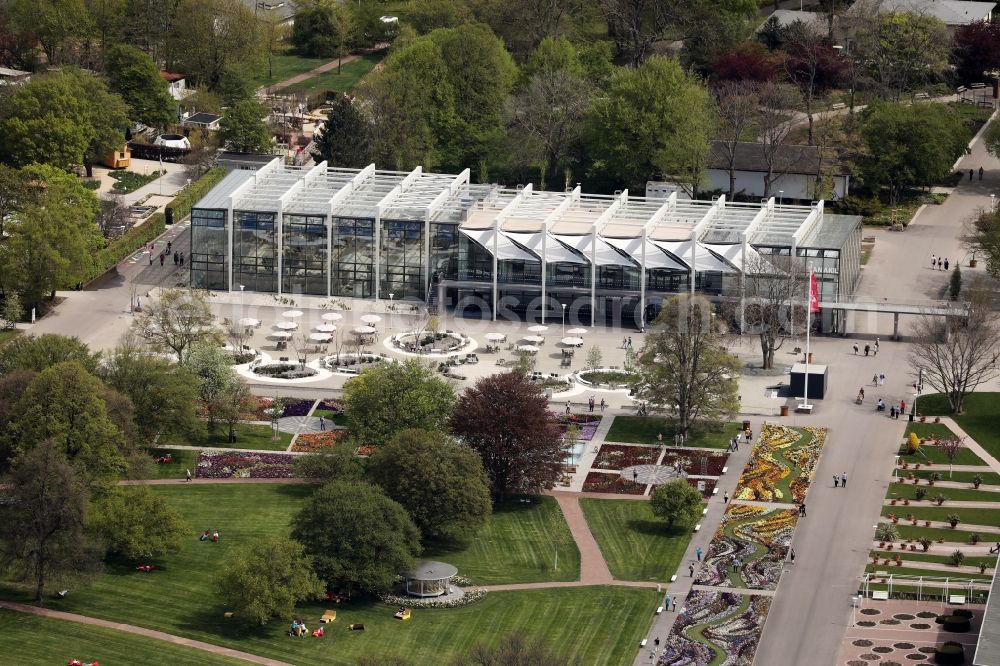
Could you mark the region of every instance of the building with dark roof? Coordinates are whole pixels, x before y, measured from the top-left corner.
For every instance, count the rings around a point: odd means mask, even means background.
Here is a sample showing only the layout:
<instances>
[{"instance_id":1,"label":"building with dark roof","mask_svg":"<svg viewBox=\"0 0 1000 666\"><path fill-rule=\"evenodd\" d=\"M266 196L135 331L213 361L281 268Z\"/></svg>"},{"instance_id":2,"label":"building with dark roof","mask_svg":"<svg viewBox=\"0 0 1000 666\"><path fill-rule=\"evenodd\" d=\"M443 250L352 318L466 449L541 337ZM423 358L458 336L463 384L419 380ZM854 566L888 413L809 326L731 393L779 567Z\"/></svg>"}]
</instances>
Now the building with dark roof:
<instances>
[{"instance_id":1,"label":"building with dark roof","mask_svg":"<svg viewBox=\"0 0 1000 666\"><path fill-rule=\"evenodd\" d=\"M829 149L824 153L818 146L798 145L782 145L777 147L772 164L772 172L778 175L771 188L771 195L780 195L780 199L810 201L821 198L816 192L832 191L831 200L836 200L846 196L849 192L851 174ZM764 197L765 176L768 172L768 159L763 144L751 142L738 142L735 148L734 158L736 192L751 197ZM710 183L708 189L728 192L730 188L729 159L726 142L713 141L707 177ZM823 181L829 179L823 188Z\"/></svg>"}]
</instances>

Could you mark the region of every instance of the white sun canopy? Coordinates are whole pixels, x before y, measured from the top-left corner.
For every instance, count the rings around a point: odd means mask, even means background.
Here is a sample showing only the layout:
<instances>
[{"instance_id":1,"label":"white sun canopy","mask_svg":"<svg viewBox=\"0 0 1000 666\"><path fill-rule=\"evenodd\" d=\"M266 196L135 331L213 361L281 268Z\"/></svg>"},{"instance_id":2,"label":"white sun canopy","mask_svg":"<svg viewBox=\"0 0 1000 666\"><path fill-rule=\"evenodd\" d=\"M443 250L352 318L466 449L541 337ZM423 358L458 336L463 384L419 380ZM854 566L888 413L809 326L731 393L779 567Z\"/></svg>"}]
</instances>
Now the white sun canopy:
<instances>
[{"instance_id":1,"label":"white sun canopy","mask_svg":"<svg viewBox=\"0 0 1000 666\"><path fill-rule=\"evenodd\" d=\"M711 251L722 259L733 265L737 270L742 270L744 261L743 248L743 244L706 244L702 245ZM751 262L751 266L758 265L755 260L763 261L758 252L751 246L747 243L746 250L746 261Z\"/></svg>"},{"instance_id":2,"label":"white sun canopy","mask_svg":"<svg viewBox=\"0 0 1000 666\"><path fill-rule=\"evenodd\" d=\"M576 254L560 243L550 234L545 245L546 263L565 263L586 265L590 262ZM509 238L534 252L537 257L542 255L542 232L502 232Z\"/></svg>"},{"instance_id":3,"label":"white sun canopy","mask_svg":"<svg viewBox=\"0 0 1000 666\"><path fill-rule=\"evenodd\" d=\"M653 240L654 244L666 251L690 267L692 263L692 248L695 252L694 260L696 272L715 271L725 273L737 272L735 268L713 254L703 244L694 242L690 240L681 242L673 241L659 241Z\"/></svg>"},{"instance_id":4,"label":"white sun canopy","mask_svg":"<svg viewBox=\"0 0 1000 666\"><path fill-rule=\"evenodd\" d=\"M501 233L497 240L497 260L520 260L532 262L539 262L538 258L514 244L511 240ZM496 233L493 228L487 229L460 229L461 233L480 245L492 255L494 251L494 238Z\"/></svg>"},{"instance_id":5,"label":"white sun canopy","mask_svg":"<svg viewBox=\"0 0 1000 666\"><path fill-rule=\"evenodd\" d=\"M601 266L616 266L635 267L635 263L620 254L600 237L598 237L596 248L596 265ZM579 235L572 235L554 234L551 236L560 242L581 252L589 261L592 257L593 245L593 234Z\"/></svg>"},{"instance_id":6,"label":"white sun canopy","mask_svg":"<svg viewBox=\"0 0 1000 666\"><path fill-rule=\"evenodd\" d=\"M649 269L667 269L687 272L688 268L686 264L681 263L675 260L647 239L646 248L645 267ZM642 253L642 238L603 238L605 242L623 251L635 259L637 263L642 264L643 260Z\"/></svg>"}]
</instances>

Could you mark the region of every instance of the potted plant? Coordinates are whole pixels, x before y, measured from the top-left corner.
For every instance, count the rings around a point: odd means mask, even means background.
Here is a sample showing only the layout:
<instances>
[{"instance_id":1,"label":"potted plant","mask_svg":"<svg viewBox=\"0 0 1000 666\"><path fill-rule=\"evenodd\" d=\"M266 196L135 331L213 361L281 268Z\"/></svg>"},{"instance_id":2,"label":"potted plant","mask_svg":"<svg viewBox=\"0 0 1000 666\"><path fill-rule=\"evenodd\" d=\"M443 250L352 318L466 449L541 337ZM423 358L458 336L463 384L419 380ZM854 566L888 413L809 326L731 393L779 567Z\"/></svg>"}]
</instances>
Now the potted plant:
<instances>
[{"instance_id":1,"label":"potted plant","mask_svg":"<svg viewBox=\"0 0 1000 666\"><path fill-rule=\"evenodd\" d=\"M988 568L988 564L985 562L980 562L979 566L981 574L985 574L986 569Z\"/></svg>"},{"instance_id":2,"label":"potted plant","mask_svg":"<svg viewBox=\"0 0 1000 666\"><path fill-rule=\"evenodd\" d=\"M941 479L941 474L935 471L930 474L928 478L928 485L934 485L935 482Z\"/></svg>"},{"instance_id":3,"label":"potted plant","mask_svg":"<svg viewBox=\"0 0 1000 666\"><path fill-rule=\"evenodd\" d=\"M983 477L982 474L977 474L972 478L972 482L975 489L979 488L983 481Z\"/></svg>"},{"instance_id":4,"label":"potted plant","mask_svg":"<svg viewBox=\"0 0 1000 666\"><path fill-rule=\"evenodd\" d=\"M931 521L929 520L925 520L924 523L925 527L930 527L931 525Z\"/></svg>"},{"instance_id":5,"label":"potted plant","mask_svg":"<svg viewBox=\"0 0 1000 666\"><path fill-rule=\"evenodd\" d=\"M914 467L915 470L919 470L921 465L919 464L921 463L916 463Z\"/></svg>"},{"instance_id":6,"label":"potted plant","mask_svg":"<svg viewBox=\"0 0 1000 666\"><path fill-rule=\"evenodd\" d=\"M921 537L920 542L924 552L928 551L930 546L932 543L930 539L926 537Z\"/></svg>"},{"instance_id":7,"label":"potted plant","mask_svg":"<svg viewBox=\"0 0 1000 666\"><path fill-rule=\"evenodd\" d=\"M960 550L956 549L950 556L951 561L956 567L960 566L965 557L964 553Z\"/></svg>"},{"instance_id":8,"label":"potted plant","mask_svg":"<svg viewBox=\"0 0 1000 666\"><path fill-rule=\"evenodd\" d=\"M957 514L953 513L947 516L947 520L951 527L955 528L960 521L960 517Z\"/></svg>"},{"instance_id":9,"label":"potted plant","mask_svg":"<svg viewBox=\"0 0 1000 666\"><path fill-rule=\"evenodd\" d=\"M914 497L916 501L922 501L926 497L928 490L924 487L920 487L914 490Z\"/></svg>"},{"instance_id":10,"label":"potted plant","mask_svg":"<svg viewBox=\"0 0 1000 666\"><path fill-rule=\"evenodd\" d=\"M969 536L969 540L970 544L975 545L981 540L981 535L977 532L972 532Z\"/></svg>"},{"instance_id":11,"label":"potted plant","mask_svg":"<svg viewBox=\"0 0 1000 666\"><path fill-rule=\"evenodd\" d=\"M892 499L890 502L891 505L894 506L897 504L897 499Z\"/></svg>"},{"instance_id":12,"label":"potted plant","mask_svg":"<svg viewBox=\"0 0 1000 666\"><path fill-rule=\"evenodd\" d=\"M911 544L910 546L910 550L915 552L916 550L916 544Z\"/></svg>"},{"instance_id":13,"label":"potted plant","mask_svg":"<svg viewBox=\"0 0 1000 666\"><path fill-rule=\"evenodd\" d=\"M905 506L909 506L910 501L908 498L904 498L904 504Z\"/></svg>"},{"instance_id":14,"label":"potted plant","mask_svg":"<svg viewBox=\"0 0 1000 666\"><path fill-rule=\"evenodd\" d=\"M939 506L943 505L943 504L947 499L947 497L942 494L938 494L934 499L935 503Z\"/></svg>"}]
</instances>

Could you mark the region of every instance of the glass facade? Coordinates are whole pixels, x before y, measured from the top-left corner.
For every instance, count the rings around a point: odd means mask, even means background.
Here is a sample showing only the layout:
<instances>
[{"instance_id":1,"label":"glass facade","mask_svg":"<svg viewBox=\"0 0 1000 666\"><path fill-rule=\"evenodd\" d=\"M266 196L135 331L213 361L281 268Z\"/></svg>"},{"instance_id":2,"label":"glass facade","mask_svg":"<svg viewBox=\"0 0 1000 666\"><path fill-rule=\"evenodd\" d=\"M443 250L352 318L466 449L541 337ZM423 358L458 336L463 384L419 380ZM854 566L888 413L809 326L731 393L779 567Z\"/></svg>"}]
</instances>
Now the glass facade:
<instances>
[{"instance_id":1,"label":"glass facade","mask_svg":"<svg viewBox=\"0 0 1000 666\"><path fill-rule=\"evenodd\" d=\"M430 225L431 231L431 271L441 279L457 279L459 271L459 250L460 246L458 224L439 224L433 223Z\"/></svg>"},{"instance_id":2,"label":"glass facade","mask_svg":"<svg viewBox=\"0 0 1000 666\"><path fill-rule=\"evenodd\" d=\"M327 281L328 265L326 217L322 216L307 216L284 214L282 221L282 249L283 253L282 270L282 292L294 294L326 295L328 287Z\"/></svg>"},{"instance_id":3,"label":"glass facade","mask_svg":"<svg viewBox=\"0 0 1000 666\"><path fill-rule=\"evenodd\" d=\"M335 218L333 221L332 274L331 294L335 296L366 298L374 297L374 284L373 280L375 248L374 241L374 219Z\"/></svg>"},{"instance_id":4,"label":"glass facade","mask_svg":"<svg viewBox=\"0 0 1000 666\"><path fill-rule=\"evenodd\" d=\"M191 216L191 246L189 255L190 279L192 287L217 290L228 290L228 232L226 224L226 210L194 209Z\"/></svg>"},{"instance_id":5,"label":"glass facade","mask_svg":"<svg viewBox=\"0 0 1000 666\"><path fill-rule=\"evenodd\" d=\"M235 224L234 233L233 256L234 270L233 275L234 285L244 285L248 291L268 292L278 292L277 275L278 251L277 243L275 213L267 212L234 211Z\"/></svg>"},{"instance_id":6,"label":"glass facade","mask_svg":"<svg viewBox=\"0 0 1000 666\"><path fill-rule=\"evenodd\" d=\"M426 285L424 281L425 258L424 249L424 222L382 220L382 229L380 265L380 296L387 297L391 292L396 299L411 298L425 299L426 294Z\"/></svg>"}]
</instances>

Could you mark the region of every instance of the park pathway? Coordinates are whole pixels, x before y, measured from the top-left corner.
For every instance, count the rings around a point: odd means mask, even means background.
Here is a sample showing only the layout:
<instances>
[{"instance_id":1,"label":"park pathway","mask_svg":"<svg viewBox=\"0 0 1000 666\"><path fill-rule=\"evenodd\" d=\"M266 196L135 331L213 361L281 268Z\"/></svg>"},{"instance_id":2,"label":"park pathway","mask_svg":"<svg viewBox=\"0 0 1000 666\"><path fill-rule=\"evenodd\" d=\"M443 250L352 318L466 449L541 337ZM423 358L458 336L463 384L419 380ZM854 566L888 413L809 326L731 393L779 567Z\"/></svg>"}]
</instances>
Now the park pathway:
<instances>
[{"instance_id":1,"label":"park pathway","mask_svg":"<svg viewBox=\"0 0 1000 666\"><path fill-rule=\"evenodd\" d=\"M579 503L579 496L561 493L554 496L559 505L567 524L580 552L580 583L587 585L599 585L612 583L613 579L606 562L584 516L582 508Z\"/></svg>"},{"instance_id":2,"label":"park pathway","mask_svg":"<svg viewBox=\"0 0 1000 666\"><path fill-rule=\"evenodd\" d=\"M268 666L292 666L292 664L196 640L189 639L159 631L122 623L113 622L88 616L54 610L21 603L0 600L0 607L8 610L100 627L146 637L196 649L222 656L239 659L252 663Z\"/></svg>"},{"instance_id":3,"label":"park pathway","mask_svg":"<svg viewBox=\"0 0 1000 666\"><path fill-rule=\"evenodd\" d=\"M333 60L306 72L294 76L264 88L261 91L265 96L273 94L314 77L332 70L338 67L338 63L342 65L356 60L363 56L356 54L351 54L338 59Z\"/></svg>"}]
</instances>

